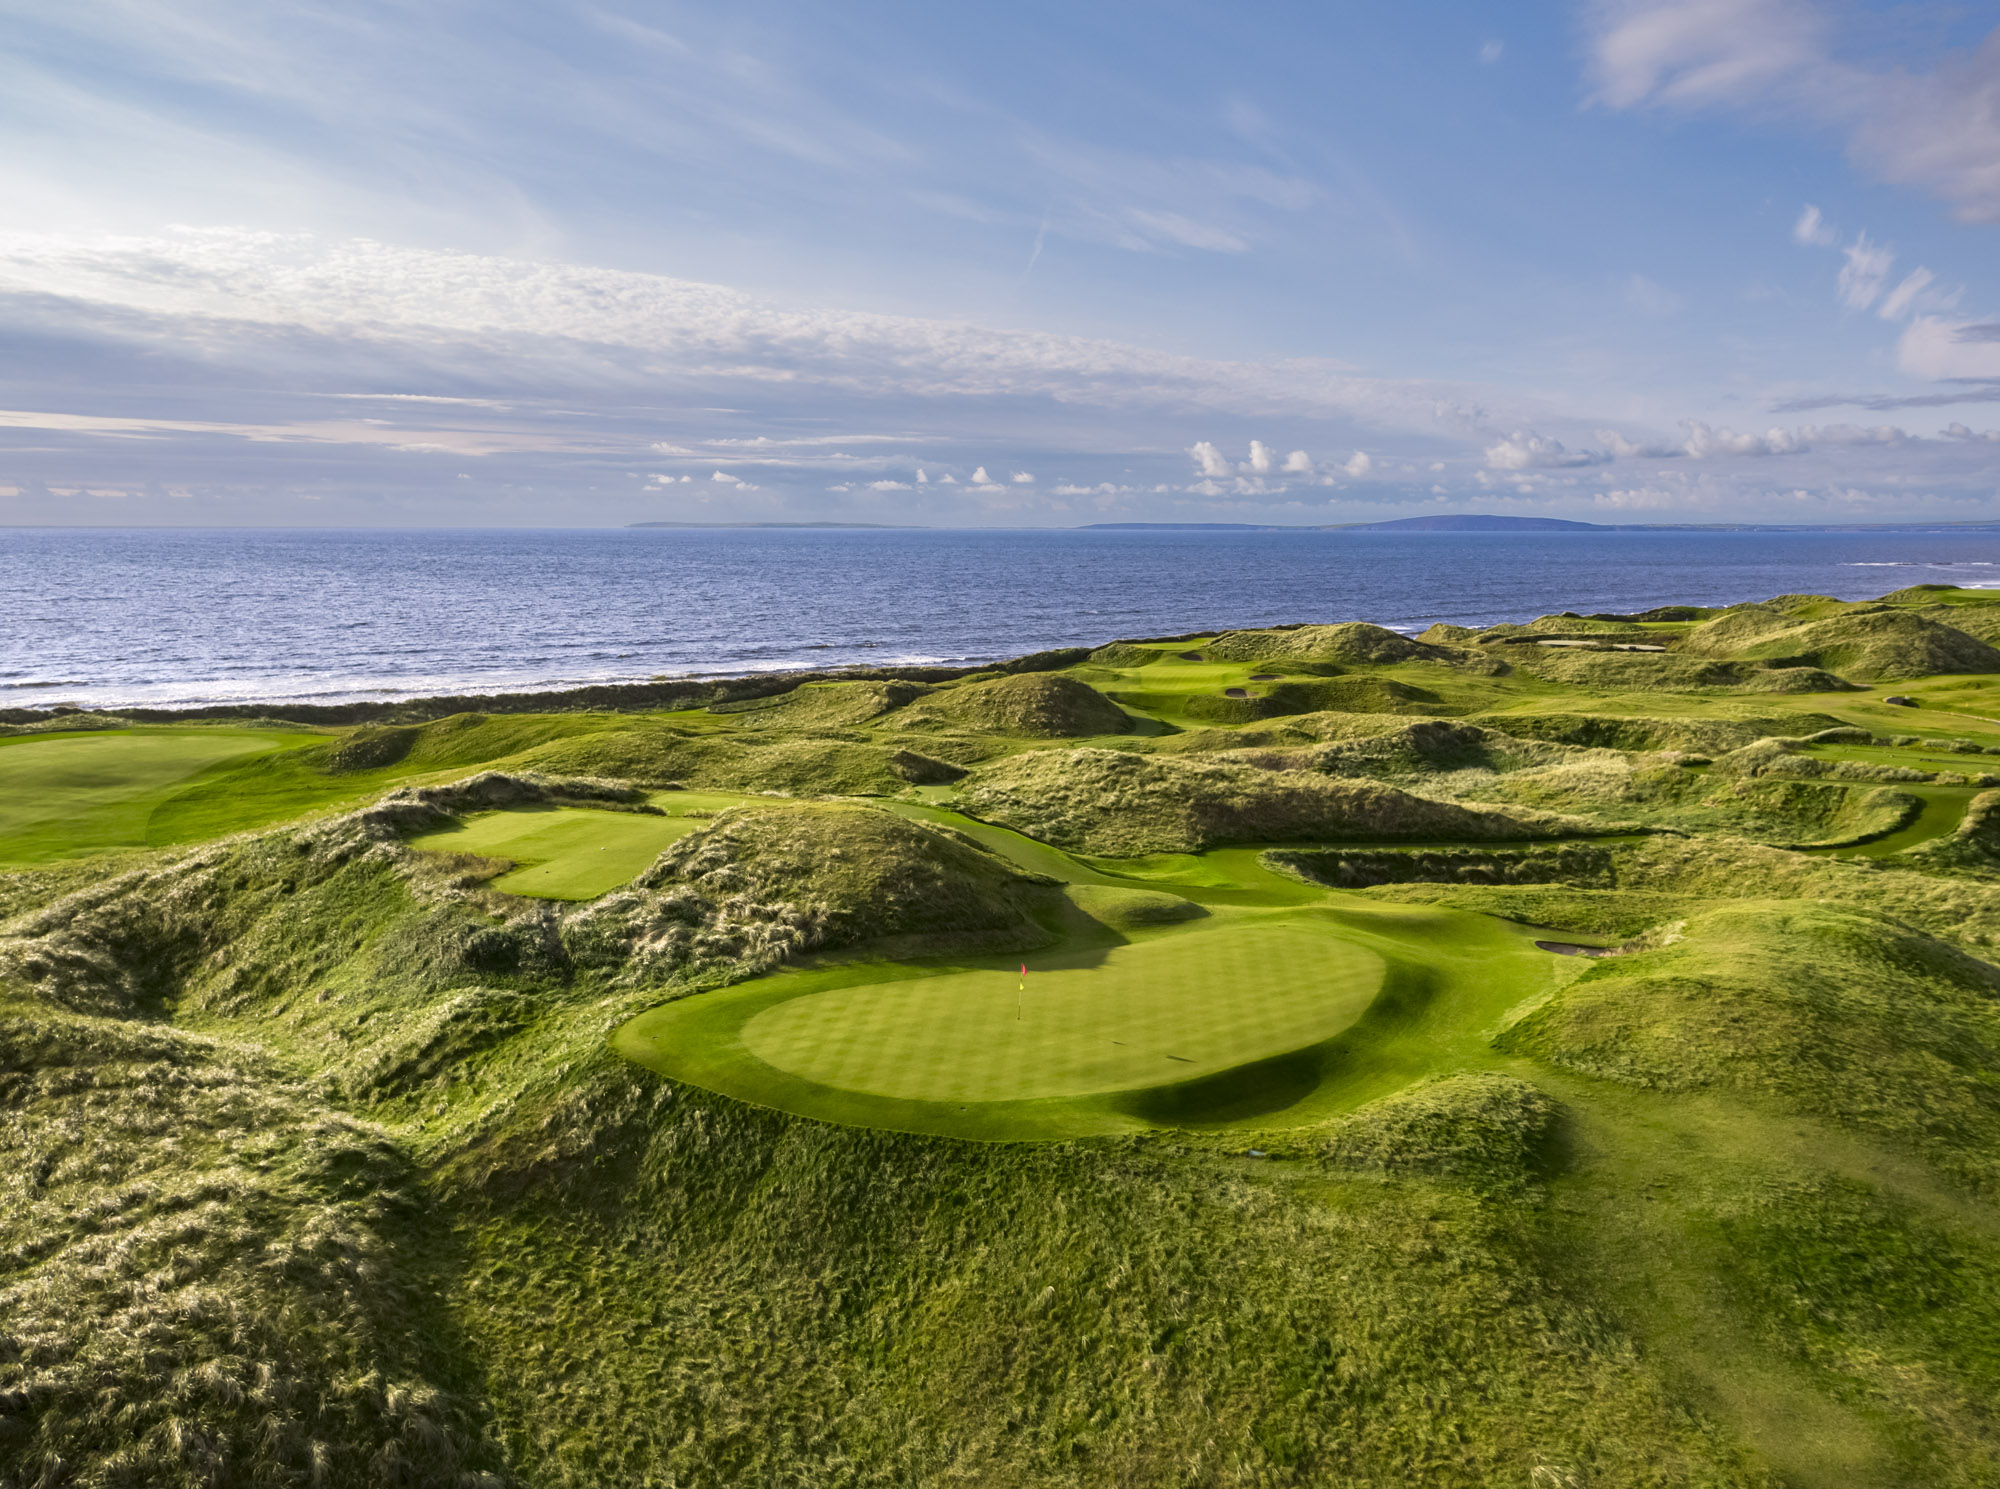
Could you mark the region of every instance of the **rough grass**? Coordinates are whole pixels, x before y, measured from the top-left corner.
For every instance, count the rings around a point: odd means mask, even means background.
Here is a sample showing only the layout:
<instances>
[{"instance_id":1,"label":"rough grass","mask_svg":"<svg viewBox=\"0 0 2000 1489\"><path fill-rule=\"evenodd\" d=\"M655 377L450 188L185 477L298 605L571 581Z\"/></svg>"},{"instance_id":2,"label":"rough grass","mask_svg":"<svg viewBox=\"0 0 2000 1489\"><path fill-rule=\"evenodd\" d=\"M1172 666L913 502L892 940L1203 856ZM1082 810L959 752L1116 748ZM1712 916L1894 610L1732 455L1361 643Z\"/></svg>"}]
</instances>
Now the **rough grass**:
<instances>
[{"instance_id":1,"label":"rough grass","mask_svg":"<svg viewBox=\"0 0 2000 1489\"><path fill-rule=\"evenodd\" d=\"M1102 652L1074 681L1140 689L1161 705L1114 750L1075 751L974 719L905 732L898 717L983 684L895 699L896 684L834 684L739 714L513 716L329 736L180 781L148 810L148 837L203 846L12 868L0 885L0 1485L1084 1485L1967 1486L2000 1483L2000 1227L1995 1224L2000 915L1990 799L1923 782L1931 842L1871 859L1755 846L1894 806L1879 769L1962 770L1958 756L1871 743L1884 733L1990 738L1977 676L1916 685L1923 709L1751 692L1928 656L1937 634L1806 595L1717 627L1728 655L1667 654L1736 680L1673 696L1627 655L1449 643L1418 659L1370 628L1256 632L1233 663L1202 639ZM790 1118L656 1077L606 1048L633 1016L819 954L874 985L927 962L1198 941L1254 903L1291 904L1417 946L1361 1020L1319 1047L1313 1102L1210 1129L1047 1144L953 1141ZM634 784L885 794L974 765L964 800L1056 841L1154 858L1091 860L921 805L773 804L700 821L643 882L579 907L494 893L490 859L411 852L405 840L464 812L532 802L633 805ZM1186 729L1178 700L1244 681L1281 646L1302 648L1286 683L1427 690L1482 726L1334 709ZM1502 844L1560 812L1676 829L1623 843ZM1627 618L1546 617L1529 634L1671 634L1717 617L1678 611ZM1984 636L1992 598L1922 590L1890 609ZM1247 846L1303 833L1327 844L1293 858L1347 893L1270 873ZM1214 1092L1124 1112L1127 1128L1205 1121ZM1591 962L1532 949L1568 935L1626 948ZM1801 748L1744 746L1846 725L1864 730ZM312 816L405 782L414 788L347 817ZM1075 878L1069 895L1016 865Z\"/></svg>"},{"instance_id":2,"label":"rough grass","mask_svg":"<svg viewBox=\"0 0 2000 1489\"><path fill-rule=\"evenodd\" d=\"M1486 839L1558 836L1578 825L1540 813L1490 811L1430 800L1382 784L1172 756L1144 756L1104 749L1023 754L977 772L965 785L962 798L971 812L1063 847L1112 856L1194 851L1232 842L1273 842L1347 838Z\"/></svg>"},{"instance_id":3,"label":"rough grass","mask_svg":"<svg viewBox=\"0 0 2000 1489\"><path fill-rule=\"evenodd\" d=\"M1241 662L1300 661L1358 665L1376 665L1416 661L1451 662L1458 659L1455 652L1412 639L1363 621L1329 625L1313 625L1267 630L1243 630L1226 632L1199 647L1205 657Z\"/></svg>"},{"instance_id":4,"label":"rough grass","mask_svg":"<svg viewBox=\"0 0 2000 1489\"><path fill-rule=\"evenodd\" d=\"M1453 1075L1423 1082L1369 1104L1333 1125L1319 1143L1322 1156L1337 1166L1397 1174L1442 1175L1506 1187L1521 1186L1543 1175L1554 1164L1552 1145L1560 1104L1528 1083L1499 1073Z\"/></svg>"},{"instance_id":5,"label":"rough grass","mask_svg":"<svg viewBox=\"0 0 2000 1489\"><path fill-rule=\"evenodd\" d=\"M1074 738L1121 734L1132 729L1132 719L1112 701L1087 684L1070 677L1045 674L1028 674L960 685L932 693L919 704L901 712L893 722L903 728L959 728L1030 739Z\"/></svg>"},{"instance_id":6,"label":"rough grass","mask_svg":"<svg viewBox=\"0 0 2000 1489\"><path fill-rule=\"evenodd\" d=\"M1751 904L1706 910L1662 937L1660 948L1597 963L1548 1003L1506 1031L1502 1044L1602 1078L1667 1089L1720 1085L1771 1095L1797 1108L1919 1145L1940 1166L1987 1190L2000 1180L2000 1091L1990 1075L2000 1064L2000 970L1879 914L1821 905Z\"/></svg>"},{"instance_id":7,"label":"rough grass","mask_svg":"<svg viewBox=\"0 0 2000 1489\"><path fill-rule=\"evenodd\" d=\"M1739 607L1691 629L1678 645L1691 655L1776 660L1827 670L1857 681L1887 681L1954 673L2000 673L2000 651L1958 628L1901 608L1866 607L1800 624L1793 615L1772 607Z\"/></svg>"}]
</instances>

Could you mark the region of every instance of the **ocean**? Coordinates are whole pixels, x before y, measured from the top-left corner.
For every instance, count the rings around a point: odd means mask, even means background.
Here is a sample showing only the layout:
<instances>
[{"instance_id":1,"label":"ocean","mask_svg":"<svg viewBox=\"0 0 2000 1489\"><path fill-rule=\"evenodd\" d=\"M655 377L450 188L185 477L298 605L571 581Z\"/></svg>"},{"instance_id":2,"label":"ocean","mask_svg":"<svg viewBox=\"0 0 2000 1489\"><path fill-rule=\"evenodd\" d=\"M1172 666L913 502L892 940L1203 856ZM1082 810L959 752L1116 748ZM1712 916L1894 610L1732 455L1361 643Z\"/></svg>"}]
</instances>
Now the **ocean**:
<instances>
[{"instance_id":1,"label":"ocean","mask_svg":"<svg viewBox=\"0 0 2000 1489\"><path fill-rule=\"evenodd\" d=\"M416 531L0 528L0 707L331 702L862 664L975 664L1059 646L1234 626L1363 619L1411 633L1439 620L1474 625L1559 611L1626 611L1670 603L1720 604L1801 591L1862 599L1922 581L2000 587L2000 534L1625 531L1513 533L689 529Z\"/></svg>"}]
</instances>

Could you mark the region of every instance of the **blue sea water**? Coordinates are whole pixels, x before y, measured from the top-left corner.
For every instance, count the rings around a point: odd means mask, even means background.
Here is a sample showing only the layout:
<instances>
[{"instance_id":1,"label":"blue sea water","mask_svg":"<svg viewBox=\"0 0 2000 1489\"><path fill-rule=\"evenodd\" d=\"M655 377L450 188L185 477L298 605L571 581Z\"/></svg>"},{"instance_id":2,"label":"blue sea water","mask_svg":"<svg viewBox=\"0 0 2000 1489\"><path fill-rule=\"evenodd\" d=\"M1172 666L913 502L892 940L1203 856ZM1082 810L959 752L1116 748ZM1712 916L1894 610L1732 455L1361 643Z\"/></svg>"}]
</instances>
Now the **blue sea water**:
<instances>
[{"instance_id":1,"label":"blue sea water","mask_svg":"<svg viewBox=\"0 0 2000 1489\"><path fill-rule=\"evenodd\" d=\"M1726 603L1800 591L1861 599L1920 581L2000 586L2000 536L1977 533L1559 532L1543 533L807 530L746 529L398 531L0 529L0 706L322 701L551 687L662 676L889 663L971 664L1058 646L1228 626L1361 618L1409 632L1441 620L1472 625L1557 611L1624 611L1668 603Z\"/></svg>"}]
</instances>

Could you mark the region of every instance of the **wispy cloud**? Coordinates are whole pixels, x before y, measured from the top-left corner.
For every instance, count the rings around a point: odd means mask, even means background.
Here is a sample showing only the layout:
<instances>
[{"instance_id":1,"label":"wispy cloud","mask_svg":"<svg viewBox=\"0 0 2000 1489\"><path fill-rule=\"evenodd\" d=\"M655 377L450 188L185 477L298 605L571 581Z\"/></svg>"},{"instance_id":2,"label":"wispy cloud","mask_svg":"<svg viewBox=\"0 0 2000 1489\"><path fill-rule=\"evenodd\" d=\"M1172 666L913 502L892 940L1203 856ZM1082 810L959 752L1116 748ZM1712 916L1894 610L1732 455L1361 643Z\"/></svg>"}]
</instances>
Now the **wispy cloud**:
<instances>
[{"instance_id":1,"label":"wispy cloud","mask_svg":"<svg viewBox=\"0 0 2000 1489\"><path fill-rule=\"evenodd\" d=\"M2000 220L2000 28L1975 49L1951 54L1928 72L1855 62L1839 56L1836 12L1811 0L1594 0L1587 13L1594 101L1611 108L1729 109L1784 116L1845 132L1850 156L1879 180L1924 189L1947 201L1967 221Z\"/></svg>"}]
</instances>

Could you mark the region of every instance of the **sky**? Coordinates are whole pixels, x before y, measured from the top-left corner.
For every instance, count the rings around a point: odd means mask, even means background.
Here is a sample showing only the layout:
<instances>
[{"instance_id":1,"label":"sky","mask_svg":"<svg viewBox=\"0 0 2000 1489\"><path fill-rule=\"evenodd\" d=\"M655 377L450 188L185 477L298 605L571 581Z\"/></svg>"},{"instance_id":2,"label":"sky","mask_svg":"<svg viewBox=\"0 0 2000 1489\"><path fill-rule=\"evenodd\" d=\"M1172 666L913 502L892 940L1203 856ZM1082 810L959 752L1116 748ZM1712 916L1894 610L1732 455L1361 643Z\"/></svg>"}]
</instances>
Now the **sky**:
<instances>
[{"instance_id":1,"label":"sky","mask_svg":"<svg viewBox=\"0 0 2000 1489\"><path fill-rule=\"evenodd\" d=\"M1049 526L1126 521L1322 524L1473 510L1618 522L2000 520L2000 5L1793 0L1261 3L641 3L637 0L64 0L0 0L0 524L600 527L647 520Z\"/></svg>"}]
</instances>

